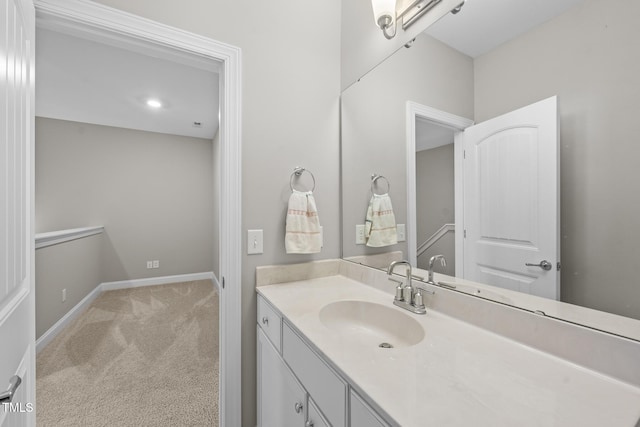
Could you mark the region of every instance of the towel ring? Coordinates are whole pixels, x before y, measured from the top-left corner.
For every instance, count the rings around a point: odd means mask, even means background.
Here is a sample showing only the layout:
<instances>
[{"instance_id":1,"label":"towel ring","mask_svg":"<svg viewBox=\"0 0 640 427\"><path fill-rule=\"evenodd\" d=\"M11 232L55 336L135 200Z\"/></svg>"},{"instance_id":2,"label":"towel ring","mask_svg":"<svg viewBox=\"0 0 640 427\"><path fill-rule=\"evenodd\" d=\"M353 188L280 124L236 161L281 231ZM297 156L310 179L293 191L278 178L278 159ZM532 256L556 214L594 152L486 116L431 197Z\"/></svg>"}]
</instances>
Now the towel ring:
<instances>
[{"instance_id":1,"label":"towel ring","mask_svg":"<svg viewBox=\"0 0 640 427\"><path fill-rule=\"evenodd\" d=\"M379 194L375 192L374 188L376 185L378 179L382 179L386 182L387 188L386 194L390 192L390 184L387 178L384 176L375 173L371 175L371 190L372 194L376 194L378 195Z\"/></svg>"},{"instance_id":2,"label":"towel ring","mask_svg":"<svg viewBox=\"0 0 640 427\"><path fill-rule=\"evenodd\" d=\"M304 168L299 166L296 166L290 178L290 186L292 193L294 190L293 183L294 177L300 177L305 171L310 174L312 179L313 183L312 189L309 191L313 192L315 189L316 183L315 178L312 172L307 169Z\"/></svg>"}]
</instances>

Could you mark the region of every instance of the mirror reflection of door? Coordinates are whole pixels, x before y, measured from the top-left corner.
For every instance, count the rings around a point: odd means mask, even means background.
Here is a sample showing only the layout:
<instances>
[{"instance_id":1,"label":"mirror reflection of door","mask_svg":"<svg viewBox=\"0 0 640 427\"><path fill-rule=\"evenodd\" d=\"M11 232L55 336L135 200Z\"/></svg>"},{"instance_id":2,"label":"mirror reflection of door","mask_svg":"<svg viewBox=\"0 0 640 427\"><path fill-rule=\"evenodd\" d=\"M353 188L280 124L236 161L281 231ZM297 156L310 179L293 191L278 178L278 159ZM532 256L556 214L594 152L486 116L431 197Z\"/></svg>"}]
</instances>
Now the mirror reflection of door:
<instances>
[{"instance_id":1,"label":"mirror reflection of door","mask_svg":"<svg viewBox=\"0 0 640 427\"><path fill-rule=\"evenodd\" d=\"M559 249L559 178L557 98L552 97L467 128L464 132L464 227L465 231L464 250L464 278L478 282L549 298L556 299L560 298Z\"/></svg>"},{"instance_id":2,"label":"mirror reflection of door","mask_svg":"<svg viewBox=\"0 0 640 427\"><path fill-rule=\"evenodd\" d=\"M428 269L429 259L436 254L446 255L447 267L437 265L436 272L554 299L559 297L559 206L559 176L557 98L553 97L473 126L462 118L410 102L407 111L408 119L412 124L406 146L416 156L408 158L407 173L415 175L415 187L411 186L413 177L408 178L408 211L412 210L411 188L415 188L415 217L409 220L410 230L415 230L416 240L408 239L415 252L409 256L420 269Z\"/></svg>"},{"instance_id":3,"label":"mirror reflection of door","mask_svg":"<svg viewBox=\"0 0 640 427\"><path fill-rule=\"evenodd\" d=\"M416 151L415 155L416 171L416 202L417 266L422 269L428 269L429 260L432 256L440 254L444 255L447 262L446 268L438 264L437 271L455 277L454 192L454 133L452 129L416 116Z\"/></svg>"}]
</instances>

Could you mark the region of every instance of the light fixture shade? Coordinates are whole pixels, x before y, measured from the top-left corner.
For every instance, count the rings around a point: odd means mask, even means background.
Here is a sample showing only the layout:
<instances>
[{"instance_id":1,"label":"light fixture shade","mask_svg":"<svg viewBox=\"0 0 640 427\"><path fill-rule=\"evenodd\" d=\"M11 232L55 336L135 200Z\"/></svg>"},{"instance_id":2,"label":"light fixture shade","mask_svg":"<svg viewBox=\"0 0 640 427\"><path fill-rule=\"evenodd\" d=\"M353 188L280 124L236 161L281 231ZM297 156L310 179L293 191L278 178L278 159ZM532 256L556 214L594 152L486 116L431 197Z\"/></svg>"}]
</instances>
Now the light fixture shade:
<instances>
[{"instance_id":1,"label":"light fixture shade","mask_svg":"<svg viewBox=\"0 0 640 427\"><path fill-rule=\"evenodd\" d=\"M380 27L379 21L381 17L385 16L389 16L392 24L395 20L395 16L396 0L372 0L372 6L374 17L375 24Z\"/></svg>"}]
</instances>

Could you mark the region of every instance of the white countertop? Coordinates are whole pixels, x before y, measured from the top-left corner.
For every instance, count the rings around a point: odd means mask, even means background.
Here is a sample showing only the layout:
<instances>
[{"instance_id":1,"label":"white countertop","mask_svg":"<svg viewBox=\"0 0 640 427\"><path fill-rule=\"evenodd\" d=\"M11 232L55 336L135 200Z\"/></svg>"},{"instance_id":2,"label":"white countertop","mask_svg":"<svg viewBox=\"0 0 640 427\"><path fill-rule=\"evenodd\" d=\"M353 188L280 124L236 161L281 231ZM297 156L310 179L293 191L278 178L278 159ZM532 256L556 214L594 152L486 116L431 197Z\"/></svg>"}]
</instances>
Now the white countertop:
<instances>
[{"instance_id":1,"label":"white countertop","mask_svg":"<svg viewBox=\"0 0 640 427\"><path fill-rule=\"evenodd\" d=\"M359 391L375 402L376 406L403 427L420 426L599 426L635 426L640 418L640 389L432 310L425 315L415 315L392 304L393 296L343 276L338 275L307 280L259 287L257 291L279 310L340 372ZM336 334L320 322L319 313L326 304L342 300L360 300L386 305L409 315L422 324L426 337L413 347L384 349L373 346L369 348Z\"/></svg>"}]
</instances>

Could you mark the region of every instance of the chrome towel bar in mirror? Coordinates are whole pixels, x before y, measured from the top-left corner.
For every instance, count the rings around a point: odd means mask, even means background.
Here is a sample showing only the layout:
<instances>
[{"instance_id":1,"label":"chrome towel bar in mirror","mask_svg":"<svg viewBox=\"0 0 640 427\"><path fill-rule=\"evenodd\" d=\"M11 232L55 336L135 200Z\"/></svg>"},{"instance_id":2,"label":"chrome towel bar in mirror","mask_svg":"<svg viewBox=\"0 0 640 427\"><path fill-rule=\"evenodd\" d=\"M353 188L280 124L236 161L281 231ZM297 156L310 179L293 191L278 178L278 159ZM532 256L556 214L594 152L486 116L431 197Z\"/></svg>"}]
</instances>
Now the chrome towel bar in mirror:
<instances>
[{"instance_id":1,"label":"chrome towel bar in mirror","mask_svg":"<svg viewBox=\"0 0 640 427\"><path fill-rule=\"evenodd\" d=\"M371 190L372 194L381 194L375 192L375 188L377 184L377 181L380 179L384 180L387 186L387 189L385 193L380 193L382 194L389 193L390 191L390 184L388 180L385 176L380 175L374 172L371 176Z\"/></svg>"}]
</instances>

